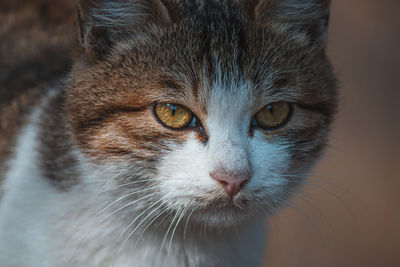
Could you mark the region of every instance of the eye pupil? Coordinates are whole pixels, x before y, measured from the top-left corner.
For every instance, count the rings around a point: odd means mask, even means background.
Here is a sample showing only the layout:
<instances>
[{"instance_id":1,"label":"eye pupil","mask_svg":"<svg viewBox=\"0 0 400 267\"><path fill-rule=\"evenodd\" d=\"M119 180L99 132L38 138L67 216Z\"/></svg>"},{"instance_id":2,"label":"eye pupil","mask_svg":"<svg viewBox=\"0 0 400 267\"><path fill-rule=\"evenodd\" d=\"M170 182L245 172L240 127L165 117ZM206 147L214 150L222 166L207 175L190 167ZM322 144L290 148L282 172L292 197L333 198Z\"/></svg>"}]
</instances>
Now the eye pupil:
<instances>
[{"instance_id":1,"label":"eye pupil","mask_svg":"<svg viewBox=\"0 0 400 267\"><path fill-rule=\"evenodd\" d=\"M267 107L271 115L274 115L274 109L273 105L270 105Z\"/></svg>"},{"instance_id":2,"label":"eye pupil","mask_svg":"<svg viewBox=\"0 0 400 267\"><path fill-rule=\"evenodd\" d=\"M177 107L176 106L176 105L171 104L167 104L168 108L169 106L171 110L171 115L174 116L175 116Z\"/></svg>"}]
</instances>

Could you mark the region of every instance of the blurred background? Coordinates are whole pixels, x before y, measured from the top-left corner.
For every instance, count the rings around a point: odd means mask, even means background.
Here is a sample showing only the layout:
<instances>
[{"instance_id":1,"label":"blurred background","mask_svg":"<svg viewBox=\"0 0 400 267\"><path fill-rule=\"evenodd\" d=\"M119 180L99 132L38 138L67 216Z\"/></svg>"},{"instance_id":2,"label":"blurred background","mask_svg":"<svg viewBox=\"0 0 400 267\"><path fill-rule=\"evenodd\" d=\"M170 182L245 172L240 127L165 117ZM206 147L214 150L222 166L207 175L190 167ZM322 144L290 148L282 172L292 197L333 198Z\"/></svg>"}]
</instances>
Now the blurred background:
<instances>
[{"instance_id":1,"label":"blurred background","mask_svg":"<svg viewBox=\"0 0 400 267\"><path fill-rule=\"evenodd\" d=\"M316 169L313 176L294 199L294 205L285 209L271 220L270 225L269 241L264 266L280 267L293 266L303 267L326 266L355 267L400 266L400 50L400 0L332 0L331 23L329 41L329 54L341 81L341 99L339 111L331 137L331 145Z\"/></svg>"}]
</instances>

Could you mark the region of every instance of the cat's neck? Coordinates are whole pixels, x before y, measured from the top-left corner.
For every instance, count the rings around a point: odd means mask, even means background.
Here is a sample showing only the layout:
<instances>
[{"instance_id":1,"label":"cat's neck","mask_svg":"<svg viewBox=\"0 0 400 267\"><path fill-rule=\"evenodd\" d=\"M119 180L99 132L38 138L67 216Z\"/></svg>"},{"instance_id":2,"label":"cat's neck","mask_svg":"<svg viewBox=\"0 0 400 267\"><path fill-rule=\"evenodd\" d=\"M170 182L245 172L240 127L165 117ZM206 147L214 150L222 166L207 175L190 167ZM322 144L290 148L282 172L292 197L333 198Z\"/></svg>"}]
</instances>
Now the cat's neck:
<instances>
[{"instance_id":1,"label":"cat's neck","mask_svg":"<svg viewBox=\"0 0 400 267\"><path fill-rule=\"evenodd\" d=\"M93 212L94 204L87 208L81 207L80 211L75 208L70 211L72 225L59 225L63 230L63 236L58 236L60 244L67 242L75 243L74 247L82 247L86 249L73 253L76 260L80 259L80 265L90 264L87 260L87 255L94 255L99 261L101 266L131 266L133 261L138 266L260 266L259 260L264 250L265 224L263 220L242 225L228 229L221 229L211 228L201 224L195 224L185 219L179 222L171 216L166 219L165 217L155 221L147 220L144 224L142 217L133 227L129 227L129 223L134 220L138 214L132 214L130 218L115 218L107 222L107 215L97 216ZM74 191L76 204L68 207L77 207L80 198L85 197L79 191ZM143 227L134 227L141 223Z\"/></svg>"}]
</instances>

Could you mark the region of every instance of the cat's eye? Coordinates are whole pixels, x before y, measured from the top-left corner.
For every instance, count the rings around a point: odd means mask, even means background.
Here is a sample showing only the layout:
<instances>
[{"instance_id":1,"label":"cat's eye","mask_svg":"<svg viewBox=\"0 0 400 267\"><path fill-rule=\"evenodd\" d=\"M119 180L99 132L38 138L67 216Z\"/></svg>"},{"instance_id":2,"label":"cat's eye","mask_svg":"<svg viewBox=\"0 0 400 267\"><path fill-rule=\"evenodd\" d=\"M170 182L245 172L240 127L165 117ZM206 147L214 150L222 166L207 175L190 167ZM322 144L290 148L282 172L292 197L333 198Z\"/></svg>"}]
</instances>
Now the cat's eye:
<instances>
[{"instance_id":1,"label":"cat's eye","mask_svg":"<svg viewBox=\"0 0 400 267\"><path fill-rule=\"evenodd\" d=\"M185 127L192 126L196 123L196 119L194 115L190 110L183 106L177 104L163 103L156 103L154 106L154 111L161 123L168 127L175 129L180 129Z\"/></svg>"},{"instance_id":2,"label":"cat's eye","mask_svg":"<svg viewBox=\"0 0 400 267\"><path fill-rule=\"evenodd\" d=\"M285 124L289 118L291 111L291 104L283 101L270 104L266 106L262 109L253 117L252 122L252 126L259 127L266 129L273 129L281 126Z\"/></svg>"}]
</instances>

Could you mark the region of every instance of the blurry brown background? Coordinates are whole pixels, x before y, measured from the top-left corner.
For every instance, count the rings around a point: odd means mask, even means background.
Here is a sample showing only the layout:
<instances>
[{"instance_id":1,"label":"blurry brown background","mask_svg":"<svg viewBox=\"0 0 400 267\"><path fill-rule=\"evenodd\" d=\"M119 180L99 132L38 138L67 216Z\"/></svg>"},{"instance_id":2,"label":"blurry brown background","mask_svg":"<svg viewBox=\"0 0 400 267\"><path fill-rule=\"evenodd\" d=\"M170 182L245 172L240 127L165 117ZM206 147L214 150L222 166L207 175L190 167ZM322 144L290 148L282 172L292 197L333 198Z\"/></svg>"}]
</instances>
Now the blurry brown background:
<instances>
[{"instance_id":1,"label":"blurry brown background","mask_svg":"<svg viewBox=\"0 0 400 267\"><path fill-rule=\"evenodd\" d=\"M329 42L329 53L341 81L341 102L331 141L331 146L315 171L313 177L294 200L295 204L274 217L270 224L269 245L264 266L275 267L297 266L302 267L348 266L355 267L400 266L400 87L400 0L332 0L331 24Z\"/></svg>"}]
</instances>

